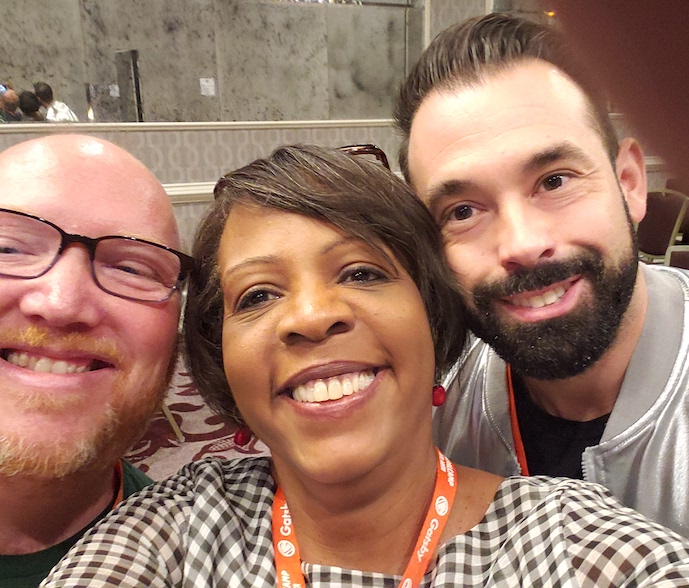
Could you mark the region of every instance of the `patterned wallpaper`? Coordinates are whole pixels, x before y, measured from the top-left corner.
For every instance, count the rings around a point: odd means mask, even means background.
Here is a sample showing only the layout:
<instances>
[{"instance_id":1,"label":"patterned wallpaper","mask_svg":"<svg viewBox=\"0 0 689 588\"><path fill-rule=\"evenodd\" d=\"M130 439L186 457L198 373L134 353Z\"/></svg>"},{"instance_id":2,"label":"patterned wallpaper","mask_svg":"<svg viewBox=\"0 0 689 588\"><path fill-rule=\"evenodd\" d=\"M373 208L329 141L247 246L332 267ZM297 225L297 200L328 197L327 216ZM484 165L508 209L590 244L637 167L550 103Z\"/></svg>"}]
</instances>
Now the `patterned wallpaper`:
<instances>
[{"instance_id":1,"label":"patterned wallpaper","mask_svg":"<svg viewBox=\"0 0 689 588\"><path fill-rule=\"evenodd\" d=\"M96 136L113 142L139 158L158 178L165 186L172 199L183 242L190 245L196 225L212 196L212 186L223 174L267 155L280 144L311 143L329 146L338 146L357 143L375 143L386 152L393 169L397 169L397 152L399 141L389 119L359 121L334 121L219 123L158 123L68 124L24 124L0 125L0 151L20 142L51 133L75 132Z\"/></svg>"},{"instance_id":2,"label":"patterned wallpaper","mask_svg":"<svg viewBox=\"0 0 689 588\"><path fill-rule=\"evenodd\" d=\"M0 151L19 142L49 133L74 132L97 136L115 143L133 154L152 170L162 183L180 183L214 181L226 172L269 154L276 146L298 143L312 143L330 146L370 142L375 143L389 154L391 162L395 162L399 142L388 119L359 121L330 121L219 123L174 123L52 124L3 125L0 129Z\"/></svg>"}]
</instances>

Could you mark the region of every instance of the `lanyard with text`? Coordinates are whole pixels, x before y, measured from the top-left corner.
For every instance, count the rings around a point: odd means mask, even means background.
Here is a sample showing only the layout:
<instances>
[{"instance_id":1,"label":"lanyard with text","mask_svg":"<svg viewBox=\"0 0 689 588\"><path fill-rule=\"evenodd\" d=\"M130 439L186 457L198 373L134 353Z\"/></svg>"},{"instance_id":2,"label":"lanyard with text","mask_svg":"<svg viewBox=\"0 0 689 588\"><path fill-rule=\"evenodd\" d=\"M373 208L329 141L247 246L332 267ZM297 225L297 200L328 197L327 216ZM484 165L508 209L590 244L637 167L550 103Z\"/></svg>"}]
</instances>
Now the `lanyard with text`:
<instances>
[{"instance_id":1,"label":"lanyard with text","mask_svg":"<svg viewBox=\"0 0 689 588\"><path fill-rule=\"evenodd\" d=\"M434 494L411 558L402 577L400 588L412 588L418 586L428 567L450 513L456 492L457 472L455 466L437 449L438 463ZM274 499L272 515L272 523L275 558L279 587L305 588L305 581L301 569L301 560L292 520L282 489L278 487Z\"/></svg>"}]
</instances>

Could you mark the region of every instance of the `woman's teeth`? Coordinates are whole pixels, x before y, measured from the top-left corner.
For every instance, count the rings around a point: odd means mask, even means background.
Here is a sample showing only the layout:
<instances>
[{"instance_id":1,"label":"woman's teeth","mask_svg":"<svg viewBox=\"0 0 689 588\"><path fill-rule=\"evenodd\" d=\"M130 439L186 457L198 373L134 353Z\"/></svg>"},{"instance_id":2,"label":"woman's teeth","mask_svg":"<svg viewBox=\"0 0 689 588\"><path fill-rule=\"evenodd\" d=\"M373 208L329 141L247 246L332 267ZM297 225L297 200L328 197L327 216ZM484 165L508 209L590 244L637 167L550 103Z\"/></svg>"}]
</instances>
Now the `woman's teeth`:
<instances>
[{"instance_id":1,"label":"woman's teeth","mask_svg":"<svg viewBox=\"0 0 689 588\"><path fill-rule=\"evenodd\" d=\"M344 396L348 396L366 388L372 383L375 377L373 371L369 370L363 372L346 374L332 378L315 380L296 387L292 393L292 397L299 402L324 402L330 400L338 400Z\"/></svg>"},{"instance_id":2,"label":"woman's teeth","mask_svg":"<svg viewBox=\"0 0 689 588\"><path fill-rule=\"evenodd\" d=\"M89 365L69 363L63 360L55 360L45 357L38 357L29 355L23 352L10 352L7 357L7 361L12 364L21 367L37 372L60 374L75 373L81 373L89 371Z\"/></svg>"}]
</instances>

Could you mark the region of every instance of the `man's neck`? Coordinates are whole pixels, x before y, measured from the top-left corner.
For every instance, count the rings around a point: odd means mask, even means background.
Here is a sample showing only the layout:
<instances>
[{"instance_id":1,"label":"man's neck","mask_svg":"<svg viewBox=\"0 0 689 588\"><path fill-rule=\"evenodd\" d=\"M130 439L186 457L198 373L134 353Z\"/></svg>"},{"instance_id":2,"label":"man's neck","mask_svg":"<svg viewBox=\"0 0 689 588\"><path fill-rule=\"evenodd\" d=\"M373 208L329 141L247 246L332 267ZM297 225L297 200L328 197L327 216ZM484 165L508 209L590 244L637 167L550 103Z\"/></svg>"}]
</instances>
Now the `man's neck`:
<instances>
[{"instance_id":1,"label":"man's neck","mask_svg":"<svg viewBox=\"0 0 689 588\"><path fill-rule=\"evenodd\" d=\"M640 267L637 277L635 290L616 337L612 345L596 363L581 374L567 379L545 380L523 377L524 383L533 401L549 414L573 421L588 421L611 412L619 394L625 375L643 328L648 300L645 281Z\"/></svg>"},{"instance_id":2,"label":"man's neck","mask_svg":"<svg viewBox=\"0 0 689 588\"><path fill-rule=\"evenodd\" d=\"M35 553L56 545L69 538L88 526L114 499L117 483L114 464L107 468L84 471L59 479L50 479L19 475L8 477L0 476L0 555L15 555Z\"/></svg>"}]
</instances>

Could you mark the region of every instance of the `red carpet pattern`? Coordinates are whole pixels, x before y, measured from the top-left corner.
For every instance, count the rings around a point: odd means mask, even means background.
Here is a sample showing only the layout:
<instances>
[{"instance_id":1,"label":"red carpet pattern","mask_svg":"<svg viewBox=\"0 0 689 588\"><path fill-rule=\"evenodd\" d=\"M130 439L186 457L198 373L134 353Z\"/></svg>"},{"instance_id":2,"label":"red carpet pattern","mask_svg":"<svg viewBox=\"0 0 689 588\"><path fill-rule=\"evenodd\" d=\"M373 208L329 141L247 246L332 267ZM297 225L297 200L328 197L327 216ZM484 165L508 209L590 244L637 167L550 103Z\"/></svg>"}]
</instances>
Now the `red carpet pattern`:
<instances>
[{"instance_id":1,"label":"red carpet pattern","mask_svg":"<svg viewBox=\"0 0 689 588\"><path fill-rule=\"evenodd\" d=\"M183 442L178 440L168 420L162 412L156 415L143 439L132 448L126 458L156 481L176 472L188 462L211 456L230 459L250 455L268 455L268 448L254 437L247 446L238 446L234 443L233 436L236 426L233 422L225 420L211 411L201 398L182 361L180 359L165 402L185 438Z\"/></svg>"}]
</instances>

